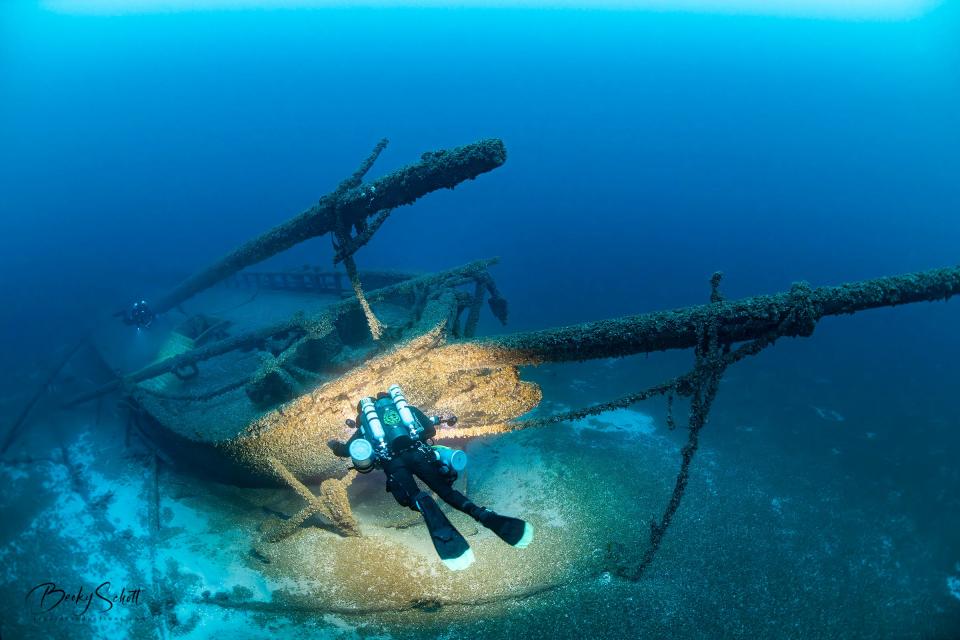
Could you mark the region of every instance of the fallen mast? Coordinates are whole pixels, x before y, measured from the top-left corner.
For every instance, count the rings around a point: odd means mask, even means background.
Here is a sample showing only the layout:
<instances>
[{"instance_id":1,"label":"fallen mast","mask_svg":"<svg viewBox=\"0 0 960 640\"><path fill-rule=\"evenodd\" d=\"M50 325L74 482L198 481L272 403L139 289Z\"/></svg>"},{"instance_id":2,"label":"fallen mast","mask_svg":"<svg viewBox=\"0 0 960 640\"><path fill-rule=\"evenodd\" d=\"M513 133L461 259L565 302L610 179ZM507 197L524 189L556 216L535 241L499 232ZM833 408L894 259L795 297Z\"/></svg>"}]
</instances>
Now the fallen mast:
<instances>
[{"instance_id":1,"label":"fallen mast","mask_svg":"<svg viewBox=\"0 0 960 640\"><path fill-rule=\"evenodd\" d=\"M789 292L712 303L550 329L481 338L448 344L444 349L451 352L464 351L456 357L470 360L470 367L492 367L526 365L544 362L579 361L695 347L703 335L705 326L715 325L719 344L731 344L760 338L774 331L785 336L809 336L821 317L849 314L870 309L926 301L945 300L960 293L960 266L887 277L814 289L805 283L795 284Z\"/></svg>"},{"instance_id":2,"label":"fallen mast","mask_svg":"<svg viewBox=\"0 0 960 640\"><path fill-rule=\"evenodd\" d=\"M205 269L191 276L166 295L150 304L154 313L162 313L243 269L288 249L306 240L332 232L339 223L363 227L367 218L400 206L411 204L424 195L443 188L451 189L461 183L497 168L506 161L506 149L500 139L487 139L453 149L424 153L419 162L409 165L367 184L361 184L362 176L373 162L369 160L353 177L304 212L249 241ZM385 144L384 140L373 155L374 159Z\"/></svg>"}]
</instances>

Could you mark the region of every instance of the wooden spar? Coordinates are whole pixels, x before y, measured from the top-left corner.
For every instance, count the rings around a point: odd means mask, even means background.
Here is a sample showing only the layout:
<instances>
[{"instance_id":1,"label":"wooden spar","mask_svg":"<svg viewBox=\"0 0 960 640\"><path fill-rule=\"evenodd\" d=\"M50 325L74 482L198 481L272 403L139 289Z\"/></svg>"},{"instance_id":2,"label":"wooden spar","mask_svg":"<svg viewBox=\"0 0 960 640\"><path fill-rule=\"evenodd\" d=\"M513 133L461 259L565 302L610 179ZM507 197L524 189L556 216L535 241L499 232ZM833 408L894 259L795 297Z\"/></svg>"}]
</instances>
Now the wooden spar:
<instances>
[{"instance_id":1,"label":"wooden spar","mask_svg":"<svg viewBox=\"0 0 960 640\"><path fill-rule=\"evenodd\" d=\"M344 224L362 226L366 219L382 211L410 204L426 194L444 188L452 189L459 184L501 166L506 160L506 151L501 139L487 139L453 149L424 153L419 162L404 167L365 185L359 179L347 181L353 188L338 189L320 199L318 203L300 214L251 240L205 269L193 275L163 297L151 303L153 312L162 313L246 267L255 264L311 238L324 235L334 230L338 217ZM358 173L362 175L369 166L365 165Z\"/></svg>"},{"instance_id":2,"label":"wooden spar","mask_svg":"<svg viewBox=\"0 0 960 640\"><path fill-rule=\"evenodd\" d=\"M337 317L360 304L356 298L349 298L336 303L322 310L316 317L308 318L301 315L263 328L223 339L154 363L140 370L101 386L94 390L75 396L64 403L63 407L70 407L89 401L127 386L166 374L191 368L198 363L235 350L259 344L272 337L294 331L306 332L309 326L319 324L325 317L335 321ZM497 262L497 257L473 262L461 267L434 274L429 274L409 279L395 284L370 291L367 297L373 303L390 296L399 295L413 291L420 287L428 288L440 284L463 281L467 282L483 277L489 267Z\"/></svg>"},{"instance_id":3,"label":"wooden spar","mask_svg":"<svg viewBox=\"0 0 960 640\"><path fill-rule=\"evenodd\" d=\"M89 338L85 336L70 348L52 369L42 385L40 385L12 424L0 446L0 454L4 454L20 434L22 428L34 407L67 364L86 342Z\"/></svg>"},{"instance_id":4,"label":"wooden spar","mask_svg":"<svg viewBox=\"0 0 960 640\"><path fill-rule=\"evenodd\" d=\"M442 348L446 350L469 349L470 367L494 367L564 361L578 361L695 347L709 321L716 320L720 344L729 344L758 338L780 328L784 335L810 335L817 320L825 316L849 314L870 309L926 301L945 300L960 293L960 266L812 289L805 283L795 284L791 291L772 295L762 295L734 301L715 303L586 323L565 327L490 337L452 343Z\"/></svg>"}]
</instances>

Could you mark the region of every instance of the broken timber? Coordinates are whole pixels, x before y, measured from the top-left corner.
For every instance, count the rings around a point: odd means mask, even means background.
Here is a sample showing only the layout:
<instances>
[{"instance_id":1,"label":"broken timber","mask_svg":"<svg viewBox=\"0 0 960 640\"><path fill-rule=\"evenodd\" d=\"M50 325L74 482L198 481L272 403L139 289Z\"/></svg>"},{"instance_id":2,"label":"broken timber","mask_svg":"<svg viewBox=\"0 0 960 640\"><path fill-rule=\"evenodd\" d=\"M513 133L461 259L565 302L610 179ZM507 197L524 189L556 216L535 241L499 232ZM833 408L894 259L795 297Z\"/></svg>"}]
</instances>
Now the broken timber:
<instances>
[{"instance_id":1,"label":"broken timber","mask_svg":"<svg viewBox=\"0 0 960 640\"><path fill-rule=\"evenodd\" d=\"M70 348L52 369L42 385L40 385L10 427L0 446L0 454L4 454L19 436L32 410L73 357L87 341L88 337L84 336Z\"/></svg>"},{"instance_id":2,"label":"broken timber","mask_svg":"<svg viewBox=\"0 0 960 640\"><path fill-rule=\"evenodd\" d=\"M488 139L453 149L424 153L419 162L409 165L367 184L354 180L357 185L345 190L339 189L321 198L319 202L302 213L249 241L205 269L188 278L165 296L150 304L154 312L163 313L239 271L288 249L306 240L335 231L338 220L344 224L363 227L366 219L384 211L410 204L426 194L444 188L452 188L500 166L506 161L506 151L501 139Z\"/></svg>"}]
</instances>

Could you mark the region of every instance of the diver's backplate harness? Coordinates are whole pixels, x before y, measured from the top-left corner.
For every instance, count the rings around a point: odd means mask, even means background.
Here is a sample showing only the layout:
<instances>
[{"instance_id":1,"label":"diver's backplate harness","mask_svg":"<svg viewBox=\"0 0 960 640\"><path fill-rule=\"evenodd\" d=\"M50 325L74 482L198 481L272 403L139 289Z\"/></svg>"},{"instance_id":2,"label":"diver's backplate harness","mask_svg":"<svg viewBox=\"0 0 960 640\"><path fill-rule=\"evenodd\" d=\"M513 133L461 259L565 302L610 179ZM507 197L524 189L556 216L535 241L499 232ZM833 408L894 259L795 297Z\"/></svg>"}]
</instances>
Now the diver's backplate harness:
<instances>
[{"instance_id":1,"label":"diver's backplate harness","mask_svg":"<svg viewBox=\"0 0 960 640\"><path fill-rule=\"evenodd\" d=\"M395 455L410 448L417 448L437 458L447 474L454 476L466 466L467 457L465 452L437 445L431 446L426 442L435 432L435 427L442 422L454 423L456 418L444 420L438 417L417 417L411 408L401 388L395 384L389 387L387 392L376 399L368 396L360 400L357 407L359 421L355 424L360 432L360 437L353 439L349 446L348 451L355 468L363 474L381 466ZM421 424L426 419L430 424Z\"/></svg>"}]
</instances>

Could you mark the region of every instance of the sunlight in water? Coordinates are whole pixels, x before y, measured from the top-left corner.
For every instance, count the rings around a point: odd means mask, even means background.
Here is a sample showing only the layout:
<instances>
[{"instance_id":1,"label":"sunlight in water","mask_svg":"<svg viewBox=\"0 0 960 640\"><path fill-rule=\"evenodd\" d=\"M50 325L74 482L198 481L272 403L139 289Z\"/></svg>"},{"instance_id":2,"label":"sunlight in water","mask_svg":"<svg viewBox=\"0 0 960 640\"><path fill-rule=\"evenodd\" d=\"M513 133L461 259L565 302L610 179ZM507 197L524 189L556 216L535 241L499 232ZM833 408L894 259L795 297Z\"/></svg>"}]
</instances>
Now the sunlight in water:
<instances>
[{"instance_id":1,"label":"sunlight in water","mask_svg":"<svg viewBox=\"0 0 960 640\"><path fill-rule=\"evenodd\" d=\"M646 0L44 0L43 5L54 11L68 13L113 14L250 9L287 9L333 7L339 8L360 7L441 7L585 9L608 9L766 15L845 19L908 19L917 17L939 5L939 0Z\"/></svg>"}]
</instances>

